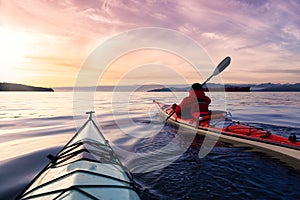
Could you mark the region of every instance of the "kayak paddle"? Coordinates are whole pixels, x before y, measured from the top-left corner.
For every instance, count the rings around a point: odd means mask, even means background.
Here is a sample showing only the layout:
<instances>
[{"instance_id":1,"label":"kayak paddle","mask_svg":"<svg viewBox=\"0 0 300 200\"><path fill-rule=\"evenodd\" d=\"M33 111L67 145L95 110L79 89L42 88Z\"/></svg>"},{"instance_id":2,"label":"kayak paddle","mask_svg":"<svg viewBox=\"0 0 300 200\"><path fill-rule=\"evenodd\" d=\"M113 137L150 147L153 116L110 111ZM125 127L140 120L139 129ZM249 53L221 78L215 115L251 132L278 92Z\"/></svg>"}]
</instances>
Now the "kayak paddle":
<instances>
[{"instance_id":1,"label":"kayak paddle","mask_svg":"<svg viewBox=\"0 0 300 200\"><path fill-rule=\"evenodd\" d=\"M229 64L230 64L231 60L232 59L228 56L222 60L218 65L211 76L203 83L200 85L204 86L212 77L217 75L221 73L224 69L226 69Z\"/></svg>"},{"instance_id":2,"label":"kayak paddle","mask_svg":"<svg viewBox=\"0 0 300 200\"><path fill-rule=\"evenodd\" d=\"M227 68L227 65L228 67L231 61L231 58L228 56L222 60L217 66L213 73L209 78L200 85L204 86L213 76L215 76L219 74ZM176 112L174 111L173 110L167 118L166 118L165 122Z\"/></svg>"},{"instance_id":3,"label":"kayak paddle","mask_svg":"<svg viewBox=\"0 0 300 200\"><path fill-rule=\"evenodd\" d=\"M172 115L176 112L175 111L174 109L170 114L165 120L165 122L172 116L174 116Z\"/></svg>"}]
</instances>

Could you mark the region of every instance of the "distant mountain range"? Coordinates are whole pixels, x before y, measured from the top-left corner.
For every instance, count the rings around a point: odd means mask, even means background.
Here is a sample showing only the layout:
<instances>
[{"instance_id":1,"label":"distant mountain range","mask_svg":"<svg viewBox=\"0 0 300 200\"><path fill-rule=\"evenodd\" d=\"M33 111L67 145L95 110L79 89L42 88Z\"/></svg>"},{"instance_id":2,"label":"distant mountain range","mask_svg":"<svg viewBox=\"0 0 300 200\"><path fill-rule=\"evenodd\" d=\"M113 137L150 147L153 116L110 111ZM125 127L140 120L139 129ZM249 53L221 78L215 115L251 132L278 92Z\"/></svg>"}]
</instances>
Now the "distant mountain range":
<instances>
[{"instance_id":1,"label":"distant mountain range","mask_svg":"<svg viewBox=\"0 0 300 200\"><path fill-rule=\"evenodd\" d=\"M51 88L38 87L26 85L13 83L0 83L0 91L39 91L52 92L55 91Z\"/></svg>"},{"instance_id":2,"label":"distant mountain range","mask_svg":"<svg viewBox=\"0 0 300 200\"><path fill-rule=\"evenodd\" d=\"M214 91L224 91L237 92L258 92L262 91L281 92L300 92L300 83L290 84L276 84L272 83L252 84L226 84L224 85L220 84L208 83L205 88L205 90ZM103 91L108 92L112 91L123 92L129 91L144 92L166 92L170 91L179 92L188 91L191 85L175 85L166 87L162 85L144 85L140 86L132 85L130 86L97 86L95 91ZM10 83L0 83L0 91L44 91L51 92L55 91L51 88L48 88L32 86L22 84ZM78 87L75 91L94 91L96 87ZM73 91L74 87L58 87L54 89L57 91Z\"/></svg>"},{"instance_id":3,"label":"distant mountain range","mask_svg":"<svg viewBox=\"0 0 300 200\"><path fill-rule=\"evenodd\" d=\"M300 92L300 83L292 84L276 84L272 83L254 84L224 84L226 85L210 83L205 86L204 85L204 90L214 92L224 91L231 92L257 92L262 91L267 92L265 91L276 92L290 92L294 91L296 92ZM190 86L186 87L166 87L151 89L147 91L150 92L163 92L174 91L172 92L188 91L190 87Z\"/></svg>"},{"instance_id":4,"label":"distant mountain range","mask_svg":"<svg viewBox=\"0 0 300 200\"><path fill-rule=\"evenodd\" d=\"M110 92L114 91L119 92L126 92L130 91L141 92L146 92L150 91L155 92L166 92L170 91L179 92L183 92L188 91L191 85L170 85L166 86L157 84L155 85L145 85L139 86L135 85L125 86L108 86L86 87L76 87L76 91L89 91L93 92L95 91ZM236 92L253 92L268 91L277 92L275 91L282 92L292 92L290 91L300 92L300 83L292 84L282 84L266 83L261 84L225 84L225 91ZM211 91L224 91L224 85L220 84L208 83L207 88ZM54 91L73 91L75 87L56 87Z\"/></svg>"},{"instance_id":5,"label":"distant mountain range","mask_svg":"<svg viewBox=\"0 0 300 200\"><path fill-rule=\"evenodd\" d=\"M300 83L292 84L280 84L268 83L264 83L262 84L254 85L250 85L251 89L251 91L274 91L287 92L291 91L300 92Z\"/></svg>"}]
</instances>

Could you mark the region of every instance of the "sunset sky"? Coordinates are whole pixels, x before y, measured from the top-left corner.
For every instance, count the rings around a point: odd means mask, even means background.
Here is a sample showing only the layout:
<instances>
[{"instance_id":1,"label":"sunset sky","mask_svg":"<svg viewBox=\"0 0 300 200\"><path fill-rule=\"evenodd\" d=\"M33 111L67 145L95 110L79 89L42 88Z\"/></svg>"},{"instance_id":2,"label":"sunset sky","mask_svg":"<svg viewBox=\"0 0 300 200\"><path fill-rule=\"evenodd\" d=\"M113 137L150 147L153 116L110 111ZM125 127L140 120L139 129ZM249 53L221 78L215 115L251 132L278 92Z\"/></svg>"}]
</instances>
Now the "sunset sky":
<instances>
[{"instance_id":1,"label":"sunset sky","mask_svg":"<svg viewBox=\"0 0 300 200\"><path fill-rule=\"evenodd\" d=\"M112 0L57 0L0 0L0 82L14 82L47 87L73 86L80 67L91 52L109 38L127 30L146 27L154 27L167 28L183 33L197 42L207 53L213 64L217 64L225 57L229 55L232 59L232 64L220 75L225 83L263 83L267 82L280 83L299 83L300 65L300 1L294 0L224 0L220 1L194 0L181 1L165 0L134 0L130 1ZM123 75L113 70L109 72L112 79L118 80ZM133 55L129 55L130 59L123 59L123 63L130 65ZM102 84L115 84L108 81ZM143 57L141 51L138 57ZM164 78L159 76L152 79ZM122 64L121 60L115 63Z\"/></svg>"}]
</instances>

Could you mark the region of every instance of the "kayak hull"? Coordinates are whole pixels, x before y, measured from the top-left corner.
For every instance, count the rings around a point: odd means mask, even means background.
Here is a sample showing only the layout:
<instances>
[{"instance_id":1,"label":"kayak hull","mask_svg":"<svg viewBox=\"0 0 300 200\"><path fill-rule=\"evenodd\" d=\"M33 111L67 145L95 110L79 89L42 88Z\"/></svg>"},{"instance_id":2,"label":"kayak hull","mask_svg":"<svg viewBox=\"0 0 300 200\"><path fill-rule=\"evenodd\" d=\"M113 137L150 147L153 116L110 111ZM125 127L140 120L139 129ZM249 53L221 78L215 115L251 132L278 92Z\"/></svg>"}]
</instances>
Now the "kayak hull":
<instances>
[{"instance_id":1,"label":"kayak hull","mask_svg":"<svg viewBox=\"0 0 300 200\"><path fill-rule=\"evenodd\" d=\"M122 199L130 199L139 200L140 198L138 194L131 175L119 160L106 140L100 131L94 120L90 117L84 125L67 144L56 156L49 155L48 157L51 161L35 178L17 199L103 199L111 199L115 200Z\"/></svg>"},{"instance_id":2,"label":"kayak hull","mask_svg":"<svg viewBox=\"0 0 300 200\"><path fill-rule=\"evenodd\" d=\"M237 123L239 126L231 128L228 124L234 123L231 121L223 121L224 127L197 126L195 121L187 119L182 119L178 117L174 114L170 117L172 111L168 105L164 104L154 101L159 111L160 116L164 119L168 119L166 122L184 129L192 133L196 133L202 135L209 136L209 138L216 139L220 141L232 144L236 146L241 146L252 147L254 150L264 152L277 158L284 162L288 165L298 169L300 168L300 142L294 142L290 141L286 138L272 134L266 131L253 128L253 127ZM250 130L252 134L245 134ZM244 127L242 129L238 127Z\"/></svg>"}]
</instances>

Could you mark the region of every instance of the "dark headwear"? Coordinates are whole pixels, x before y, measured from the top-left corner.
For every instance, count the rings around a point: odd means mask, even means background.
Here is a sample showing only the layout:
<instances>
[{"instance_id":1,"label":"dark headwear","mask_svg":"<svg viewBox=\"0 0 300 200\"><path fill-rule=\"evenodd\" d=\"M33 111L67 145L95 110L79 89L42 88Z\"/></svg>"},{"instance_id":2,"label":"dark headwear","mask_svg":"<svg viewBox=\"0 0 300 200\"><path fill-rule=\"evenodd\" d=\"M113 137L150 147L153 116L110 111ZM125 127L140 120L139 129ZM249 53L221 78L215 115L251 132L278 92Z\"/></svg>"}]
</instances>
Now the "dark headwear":
<instances>
[{"instance_id":1,"label":"dark headwear","mask_svg":"<svg viewBox=\"0 0 300 200\"><path fill-rule=\"evenodd\" d=\"M195 83L193 84L191 89L201 91L203 90L202 85L198 83Z\"/></svg>"}]
</instances>

